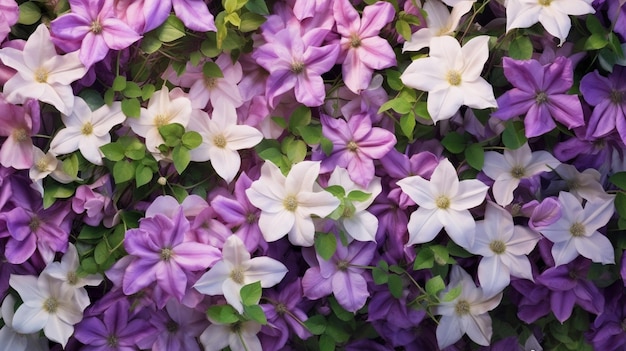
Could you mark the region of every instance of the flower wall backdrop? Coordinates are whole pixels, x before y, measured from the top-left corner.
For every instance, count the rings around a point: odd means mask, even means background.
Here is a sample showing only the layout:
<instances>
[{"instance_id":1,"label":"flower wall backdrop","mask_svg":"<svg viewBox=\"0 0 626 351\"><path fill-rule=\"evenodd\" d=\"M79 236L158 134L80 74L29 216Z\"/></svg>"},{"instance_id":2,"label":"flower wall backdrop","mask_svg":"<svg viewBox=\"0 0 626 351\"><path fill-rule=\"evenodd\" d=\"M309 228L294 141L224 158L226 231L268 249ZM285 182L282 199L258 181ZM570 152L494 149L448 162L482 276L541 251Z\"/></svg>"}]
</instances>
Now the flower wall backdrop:
<instances>
[{"instance_id":1,"label":"flower wall backdrop","mask_svg":"<svg viewBox=\"0 0 626 351\"><path fill-rule=\"evenodd\" d=\"M626 8L621 0L146 0L0 0L0 349L7 350L439 350L626 350L626 145Z\"/></svg>"}]
</instances>

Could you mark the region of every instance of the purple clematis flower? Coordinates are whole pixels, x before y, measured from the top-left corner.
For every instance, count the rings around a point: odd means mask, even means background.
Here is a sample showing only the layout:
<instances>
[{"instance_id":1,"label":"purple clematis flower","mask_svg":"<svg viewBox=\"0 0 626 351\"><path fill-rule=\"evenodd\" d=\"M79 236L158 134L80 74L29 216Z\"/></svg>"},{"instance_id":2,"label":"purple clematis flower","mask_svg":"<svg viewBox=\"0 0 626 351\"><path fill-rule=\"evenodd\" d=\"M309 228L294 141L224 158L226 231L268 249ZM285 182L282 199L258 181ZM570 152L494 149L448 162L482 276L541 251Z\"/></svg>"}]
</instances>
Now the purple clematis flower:
<instances>
[{"instance_id":1,"label":"purple clematis flower","mask_svg":"<svg viewBox=\"0 0 626 351\"><path fill-rule=\"evenodd\" d=\"M30 99L22 106L15 105L10 103L5 100L4 95L0 95L0 108L3 112L0 116L0 136L7 137L0 147L0 164L5 167L12 167L16 169L29 169L33 164L33 142L31 136L39 132L40 124L40 109L38 101Z\"/></svg>"},{"instance_id":2,"label":"purple clematis flower","mask_svg":"<svg viewBox=\"0 0 626 351\"><path fill-rule=\"evenodd\" d=\"M171 219L160 213L142 220L139 228L127 231L124 246L127 252L134 258L126 268L123 279L123 290L126 295L134 294L156 282L159 288L163 290L163 294L157 303L160 309L166 304L170 297L174 297L180 302L186 293L189 273L206 269L211 266L221 258L221 252L216 248L202 243L184 241L184 237L190 226L188 220L184 217L182 208L179 208L175 216Z\"/></svg>"},{"instance_id":3,"label":"purple clematis flower","mask_svg":"<svg viewBox=\"0 0 626 351\"><path fill-rule=\"evenodd\" d=\"M373 160L382 158L391 150L396 143L396 137L390 132L382 128L372 126L370 116L364 113L353 116L347 121L330 117L326 115L321 116L322 129L323 135L333 143L333 149L330 155L322 160L320 173L331 172L337 166L347 169L352 180L357 184L366 188L374 176L375 171ZM313 155L319 159L321 154Z\"/></svg>"},{"instance_id":4,"label":"purple clematis flower","mask_svg":"<svg viewBox=\"0 0 626 351\"><path fill-rule=\"evenodd\" d=\"M316 255L317 265L313 261L311 267L305 273L302 279L303 295L313 300L319 299L333 293L339 304L348 311L355 312L365 305L367 299L370 295L367 287L366 272L361 266L369 265L373 258L377 246L371 242L364 242L354 241L346 247L339 244L335 253L328 261Z\"/></svg>"},{"instance_id":5,"label":"purple clematis flower","mask_svg":"<svg viewBox=\"0 0 626 351\"><path fill-rule=\"evenodd\" d=\"M339 47L336 43L319 47L311 43L320 40L314 36L303 38L297 28L288 27L275 34L272 41L261 45L252 56L256 62L270 73L266 87L266 94L272 109L278 104L278 98L283 94L293 89L298 102L310 107L322 105L326 94L323 81L321 75L329 71L335 63L339 52ZM325 36L326 32L322 31L318 34Z\"/></svg>"},{"instance_id":6,"label":"purple clematis flower","mask_svg":"<svg viewBox=\"0 0 626 351\"><path fill-rule=\"evenodd\" d=\"M622 141L626 142L626 68L621 66L616 66L613 71L608 77L604 77L599 74L597 70L586 75L582 79L580 85L580 89L585 99L590 105L595 106L587 127L587 137L604 137L617 129Z\"/></svg>"},{"instance_id":7,"label":"purple clematis flower","mask_svg":"<svg viewBox=\"0 0 626 351\"><path fill-rule=\"evenodd\" d=\"M624 289L621 283L618 282L605 290L606 303L603 312L598 316L593 323L592 329L586 334L587 338L594 347L595 350L614 351L623 350L626 345L626 332L624 328L624 322L626 319L626 306L624 303Z\"/></svg>"},{"instance_id":8,"label":"purple clematis flower","mask_svg":"<svg viewBox=\"0 0 626 351\"><path fill-rule=\"evenodd\" d=\"M69 0L72 12L61 16L50 23L52 34L59 43L63 43L62 48L80 47L79 60L88 68L105 57L110 50L123 50L138 40L142 37L114 14L113 1L105 0Z\"/></svg>"},{"instance_id":9,"label":"purple clematis flower","mask_svg":"<svg viewBox=\"0 0 626 351\"><path fill-rule=\"evenodd\" d=\"M113 0L115 4L115 10L124 20L130 24L133 29L140 33L144 33L156 28L166 21L173 7L176 16L190 29L204 32L209 31L216 31L213 15L208 11L208 7L203 0Z\"/></svg>"},{"instance_id":10,"label":"purple clematis flower","mask_svg":"<svg viewBox=\"0 0 626 351\"><path fill-rule=\"evenodd\" d=\"M553 63L542 66L537 60L516 60L506 57L503 58L504 74L514 88L508 91L497 99L499 109L491 115L504 121L515 117L524 115L525 133L527 137L535 137L550 131L556 127L554 120L564 124L569 129L584 125L584 118L581 103L577 96L566 94L573 84L573 69L571 60L564 57L557 57Z\"/></svg>"}]
</instances>

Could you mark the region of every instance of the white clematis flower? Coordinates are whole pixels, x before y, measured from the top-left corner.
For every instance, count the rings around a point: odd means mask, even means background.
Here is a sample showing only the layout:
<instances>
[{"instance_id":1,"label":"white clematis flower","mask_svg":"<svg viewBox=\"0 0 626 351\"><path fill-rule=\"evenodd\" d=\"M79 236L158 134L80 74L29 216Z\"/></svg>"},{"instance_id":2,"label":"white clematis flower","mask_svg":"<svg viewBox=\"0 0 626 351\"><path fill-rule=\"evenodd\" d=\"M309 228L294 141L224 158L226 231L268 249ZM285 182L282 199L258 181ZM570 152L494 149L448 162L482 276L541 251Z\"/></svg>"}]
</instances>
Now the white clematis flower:
<instances>
[{"instance_id":1,"label":"white clematis flower","mask_svg":"<svg viewBox=\"0 0 626 351\"><path fill-rule=\"evenodd\" d=\"M488 202L485 213L485 220L476 222L476 234L474 243L469 251L474 254L483 256L478 267L478 277L485 296L491 296L501 291L509 285L511 276L533 280L531 265L527 256L534 248L540 238L539 234L524 226L514 225L512 216L509 212L492 202Z\"/></svg>"},{"instance_id":2,"label":"white clematis flower","mask_svg":"<svg viewBox=\"0 0 626 351\"><path fill-rule=\"evenodd\" d=\"M2 345L3 350L20 351L40 351L49 350L47 339L40 337L38 333L28 334L23 334L16 331L13 327L14 307L17 300L11 295L7 295L4 300L1 307L0 314L4 325L0 330L0 345Z\"/></svg>"},{"instance_id":3,"label":"white clematis flower","mask_svg":"<svg viewBox=\"0 0 626 351\"><path fill-rule=\"evenodd\" d=\"M263 134L253 127L246 125L239 125L237 122L237 114L234 106L227 102L215 103L211 118L199 118L204 116L194 114L193 116L198 118L192 118L189 123L189 130L198 132L202 137L203 141L198 147L190 151L191 160L197 162L210 161L217 174L229 183L234 179L240 168L241 163L241 159L237 150L245 149L253 147L263 140Z\"/></svg>"},{"instance_id":4,"label":"white clematis flower","mask_svg":"<svg viewBox=\"0 0 626 351\"><path fill-rule=\"evenodd\" d=\"M595 262L610 264L614 264L614 249L607 237L597 231L607 224L614 212L613 203L614 196L587 201L584 208L575 196L567 192L560 192L558 197L561 205L561 217L554 223L538 229L544 236L554 243L552 253L556 266L566 264L574 260L579 254Z\"/></svg>"},{"instance_id":5,"label":"white clematis flower","mask_svg":"<svg viewBox=\"0 0 626 351\"><path fill-rule=\"evenodd\" d=\"M213 322L199 337L200 341L203 345L205 351L220 351L228 346L233 351L262 351L262 347L260 341L257 336L262 327L259 323L252 321L237 322L232 324L221 324Z\"/></svg>"},{"instance_id":6,"label":"white clematis flower","mask_svg":"<svg viewBox=\"0 0 626 351\"><path fill-rule=\"evenodd\" d=\"M74 104L74 108L71 114L67 115L62 115L62 120L66 128L60 130L54 137L50 146L50 152L56 155L67 154L79 150L84 157L90 162L97 165L103 165L102 159L103 155L100 147L111 142L111 137L109 133L114 126L123 122L126 118L122 111L120 102L114 102L111 106L105 105L92 112L86 102L81 97L75 97Z\"/></svg>"},{"instance_id":7,"label":"white clematis flower","mask_svg":"<svg viewBox=\"0 0 626 351\"><path fill-rule=\"evenodd\" d=\"M518 186L521 180L529 178L544 172L548 172L556 168L561 163L547 151L531 152L530 146L526 143L519 148L514 150L505 150L503 154L493 151L485 152L483 171L487 176L495 181L493 185L493 194L495 202L504 207L513 201L513 192Z\"/></svg>"},{"instance_id":8,"label":"white clematis flower","mask_svg":"<svg viewBox=\"0 0 626 351\"><path fill-rule=\"evenodd\" d=\"M538 22L540 22L548 33L559 39L561 45L568 35L571 28L571 23L569 15L582 15L595 13L595 9L591 6L592 0L508 0L505 2L507 23L506 28L507 32L515 28L527 28Z\"/></svg>"},{"instance_id":9,"label":"white clematis flower","mask_svg":"<svg viewBox=\"0 0 626 351\"><path fill-rule=\"evenodd\" d=\"M64 288L62 283L44 275L38 277L26 275L10 275L10 286L18 292L24 303L15 311L13 318L13 328L20 333L27 334L35 333L42 329L46 337L51 340L60 343L64 348L74 331L74 325L82 320L84 309L89 305L89 301L76 300L73 290Z\"/></svg>"},{"instance_id":10,"label":"white clematis flower","mask_svg":"<svg viewBox=\"0 0 626 351\"><path fill-rule=\"evenodd\" d=\"M488 187L478 180L474 179L459 181L456 171L448 159L443 159L435 169L429 181L419 176L413 176L405 178L397 182L401 189L420 207L412 213L408 224L409 240L406 246L432 241L443 227L453 241L464 248L469 248L473 244L475 231L475 220L468 210L481 204L485 198Z\"/></svg>"},{"instance_id":11,"label":"white clematis flower","mask_svg":"<svg viewBox=\"0 0 626 351\"><path fill-rule=\"evenodd\" d=\"M35 31L28 39L22 51L14 48L7 47L0 49L0 59L5 65L14 69L18 72L5 83L3 90L7 101L14 104L23 104L29 97L52 105L63 114L68 115L72 112L74 103L74 95L70 84L86 75L87 69L80 61L78 51L59 56L51 39L49 31L45 24L40 24Z\"/></svg>"},{"instance_id":12,"label":"white clematis flower","mask_svg":"<svg viewBox=\"0 0 626 351\"><path fill-rule=\"evenodd\" d=\"M311 215L322 217L327 216L339 206L340 202L337 198L325 191L314 192L314 186L320 170L320 162L312 161L303 161L296 164L292 167L287 177L283 176L279 168L267 160L261 168L261 177L252 183L246 194L250 202L261 210L259 221L259 227L266 241L271 242L278 240L287 234L290 242L295 245L308 247L314 244L315 229Z\"/></svg>"},{"instance_id":13,"label":"white clematis flower","mask_svg":"<svg viewBox=\"0 0 626 351\"><path fill-rule=\"evenodd\" d=\"M451 118L459 109L463 105L478 109L497 107L497 103L491 85L480 76L489 55L488 44L489 36L478 36L470 40L462 48L455 38L446 35L431 38L429 57L417 59L411 63L401 75L401 80L405 85L428 93L427 108L431 118L435 122Z\"/></svg>"},{"instance_id":14,"label":"white clematis flower","mask_svg":"<svg viewBox=\"0 0 626 351\"><path fill-rule=\"evenodd\" d=\"M427 26L412 34L410 40L406 41L403 46L403 52L408 51L417 51L430 45L430 40L434 37L454 34L459 24L461 17L470 10L475 2L475 0L469 0L457 1L454 5L451 12L445 4L438 0L426 0L423 6L423 10L427 13L426 22Z\"/></svg>"},{"instance_id":15,"label":"white clematis flower","mask_svg":"<svg viewBox=\"0 0 626 351\"><path fill-rule=\"evenodd\" d=\"M284 277L288 270L286 266L274 259L267 257L259 257L251 258L250 254L247 250L243 242L239 237L232 235L225 241L222 251L223 259L217 262L208 272L204 273L194 285L195 289L204 294L209 295L223 295L228 303L236 309L239 313L243 313L243 305L240 293L241 287L255 282L260 281L261 287L266 288L271 287L279 283Z\"/></svg>"},{"instance_id":16,"label":"white clematis flower","mask_svg":"<svg viewBox=\"0 0 626 351\"><path fill-rule=\"evenodd\" d=\"M475 342L480 345L489 346L492 333L492 322L488 312L498 306L502 297L502 293L490 296L484 293L482 288L476 287L470 275L460 267L456 265L452 267L449 287L441 293L441 298L451 289L460 285L461 289L460 295L454 300L447 302L442 302L434 308L434 315L442 315L436 330L437 341L440 349L442 349L453 344L466 334Z\"/></svg>"}]
</instances>

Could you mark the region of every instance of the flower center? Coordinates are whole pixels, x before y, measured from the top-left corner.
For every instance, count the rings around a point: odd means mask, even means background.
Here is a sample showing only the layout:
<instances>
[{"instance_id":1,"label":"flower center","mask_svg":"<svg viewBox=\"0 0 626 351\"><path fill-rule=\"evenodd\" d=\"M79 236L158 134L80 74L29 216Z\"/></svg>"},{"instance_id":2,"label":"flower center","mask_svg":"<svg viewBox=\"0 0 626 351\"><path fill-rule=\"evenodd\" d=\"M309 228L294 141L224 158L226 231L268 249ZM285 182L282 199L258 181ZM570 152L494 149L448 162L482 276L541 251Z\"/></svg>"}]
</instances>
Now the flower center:
<instances>
[{"instance_id":1,"label":"flower center","mask_svg":"<svg viewBox=\"0 0 626 351\"><path fill-rule=\"evenodd\" d=\"M232 332L236 334L239 334L241 331L242 324L241 321L238 321L234 323L230 326Z\"/></svg>"},{"instance_id":2,"label":"flower center","mask_svg":"<svg viewBox=\"0 0 626 351\"><path fill-rule=\"evenodd\" d=\"M225 148L227 144L227 141L223 134L218 134L213 138L213 142L215 146L221 149Z\"/></svg>"},{"instance_id":3,"label":"flower center","mask_svg":"<svg viewBox=\"0 0 626 351\"><path fill-rule=\"evenodd\" d=\"M548 101L548 95L544 92L538 92L535 98L537 104L542 104Z\"/></svg>"},{"instance_id":4,"label":"flower center","mask_svg":"<svg viewBox=\"0 0 626 351\"><path fill-rule=\"evenodd\" d=\"M441 195L436 199L435 203L438 208L444 210L448 209L450 205L450 200L447 196L443 195Z\"/></svg>"},{"instance_id":5,"label":"flower center","mask_svg":"<svg viewBox=\"0 0 626 351\"><path fill-rule=\"evenodd\" d=\"M622 103L624 95L624 92L615 90L612 90L610 94L610 98L611 102L615 104L619 104Z\"/></svg>"},{"instance_id":6,"label":"flower center","mask_svg":"<svg viewBox=\"0 0 626 351\"><path fill-rule=\"evenodd\" d=\"M102 31L102 26L98 20L96 20L92 22L90 29L92 33L96 34L100 34Z\"/></svg>"},{"instance_id":7,"label":"flower center","mask_svg":"<svg viewBox=\"0 0 626 351\"><path fill-rule=\"evenodd\" d=\"M158 114L154 119L154 123L157 128L159 128L165 125L169 124L169 116L164 115L162 114Z\"/></svg>"},{"instance_id":8,"label":"flower center","mask_svg":"<svg viewBox=\"0 0 626 351\"><path fill-rule=\"evenodd\" d=\"M461 84L462 80L461 74L457 71L452 70L447 73L447 77L446 78L449 84L453 86L457 86Z\"/></svg>"},{"instance_id":9,"label":"flower center","mask_svg":"<svg viewBox=\"0 0 626 351\"><path fill-rule=\"evenodd\" d=\"M573 190L579 189L581 186L581 185L576 179L572 179L567 181L566 180L566 184L570 191Z\"/></svg>"},{"instance_id":10,"label":"flower center","mask_svg":"<svg viewBox=\"0 0 626 351\"><path fill-rule=\"evenodd\" d=\"M166 325L166 328L169 333L174 333L178 331L179 329L179 324L172 320L169 320Z\"/></svg>"},{"instance_id":11,"label":"flower center","mask_svg":"<svg viewBox=\"0 0 626 351\"><path fill-rule=\"evenodd\" d=\"M71 271L67 273L67 277L66 277L68 284L72 285L76 285L78 281L78 277L75 271Z\"/></svg>"},{"instance_id":12,"label":"flower center","mask_svg":"<svg viewBox=\"0 0 626 351\"><path fill-rule=\"evenodd\" d=\"M211 90L217 87L217 78L213 77L205 77L204 79L205 85L208 90Z\"/></svg>"},{"instance_id":13,"label":"flower center","mask_svg":"<svg viewBox=\"0 0 626 351\"><path fill-rule=\"evenodd\" d=\"M52 297L48 297L44 302L42 308L43 306L44 311L45 311L51 314L56 312L58 310L59 304L57 299Z\"/></svg>"},{"instance_id":14,"label":"flower center","mask_svg":"<svg viewBox=\"0 0 626 351\"><path fill-rule=\"evenodd\" d=\"M82 134L87 136L92 134L93 132L93 126L89 121L82 126L81 131Z\"/></svg>"},{"instance_id":15,"label":"flower center","mask_svg":"<svg viewBox=\"0 0 626 351\"><path fill-rule=\"evenodd\" d=\"M250 224L255 223L257 218L255 213L249 213L246 217L246 222Z\"/></svg>"},{"instance_id":16,"label":"flower center","mask_svg":"<svg viewBox=\"0 0 626 351\"><path fill-rule=\"evenodd\" d=\"M244 284L244 273L242 268L238 266L232 269L229 277L236 283L242 285L240 284Z\"/></svg>"},{"instance_id":17,"label":"flower center","mask_svg":"<svg viewBox=\"0 0 626 351\"><path fill-rule=\"evenodd\" d=\"M16 128L12 133L13 138L18 142L23 142L27 140L28 139L28 135L25 129L21 128Z\"/></svg>"},{"instance_id":18,"label":"flower center","mask_svg":"<svg viewBox=\"0 0 626 351\"><path fill-rule=\"evenodd\" d=\"M524 177L525 173L525 168L520 166L516 166L511 169L511 175L515 178L520 179Z\"/></svg>"},{"instance_id":19,"label":"flower center","mask_svg":"<svg viewBox=\"0 0 626 351\"><path fill-rule=\"evenodd\" d=\"M490 243L489 247L494 253L499 255L505 252L506 248L506 244L502 241L499 240L495 240Z\"/></svg>"},{"instance_id":20,"label":"flower center","mask_svg":"<svg viewBox=\"0 0 626 351\"><path fill-rule=\"evenodd\" d=\"M511 214L513 217L517 216L521 214L522 205L519 203L515 203L511 205L511 209L510 210Z\"/></svg>"},{"instance_id":21,"label":"flower center","mask_svg":"<svg viewBox=\"0 0 626 351\"><path fill-rule=\"evenodd\" d=\"M585 228L583 224L579 222L576 222L572 224L570 228L570 234L575 237L580 237L585 235Z\"/></svg>"},{"instance_id":22,"label":"flower center","mask_svg":"<svg viewBox=\"0 0 626 351\"><path fill-rule=\"evenodd\" d=\"M339 260L336 265L338 270L342 271L346 271L348 268L350 264L347 261L343 260Z\"/></svg>"},{"instance_id":23,"label":"flower center","mask_svg":"<svg viewBox=\"0 0 626 351\"><path fill-rule=\"evenodd\" d=\"M45 69L40 67L41 68L37 68L34 73L34 78L36 82L41 83L47 83L48 77L49 72Z\"/></svg>"},{"instance_id":24,"label":"flower center","mask_svg":"<svg viewBox=\"0 0 626 351\"><path fill-rule=\"evenodd\" d=\"M465 300L459 300L455 306L455 313L459 316L461 316L466 315L470 313L470 304Z\"/></svg>"},{"instance_id":25,"label":"flower center","mask_svg":"<svg viewBox=\"0 0 626 351\"><path fill-rule=\"evenodd\" d=\"M278 303L275 307L276 313L278 313L280 315L284 314L288 311L286 305L282 303Z\"/></svg>"},{"instance_id":26,"label":"flower center","mask_svg":"<svg viewBox=\"0 0 626 351\"><path fill-rule=\"evenodd\" d=\"M34 232L35 231L40 227L41 223L38 217L35 216L31 218L31 222L30 220L28 227L29 225L30 230Z\"/></svg>"},{"instance_id":27,"label":"flower center","mask_svg":"<svg viewBox=\"0 0 626 351\"><path fill-rule=\"evenodd\" d=\"M285 209L289 211L293 212L297 209L298 205L298 202L295 196L293 195L289 195L284 199L283 204Z\"/></svg>"},{"instance_id":28,"label":"flower center","mask_svg":"<svg viewBox=\"0 0 626 351\"><path fill-rule=\"evenodd\" d=\"M111 347L117 347L118 345L118 338L116 335L112 334L107 337L107 345Z\"/></svg>"},{"instance_id":29,"label":"flower center","mask_svg":"<svg viewBox=\"0 0 626 351\"><path fill-rule=\"evenodd\" d=\"M293 62L292 65L291 69L293 73L298 74L302 73L304 71L304 67L305 67L303 62Z\"/></svg>"},{"instance_id":30,"label":"flower center","mask_svg":"<svg viewBox=\"0 0 626 351\"><path fill-rule=\"evenodd\" d=\"M36 169L40 172L44 172L47 171L49 163L48 162L46 157L42 157L41 159L37 160L37 161L35 165Z\"/></svg>"},{"instance_id":31,"label":"flower center","mask_svg":"<svg viewBox=\"0 0 626 351\"><path fill-rule=\"evenodd\" d=\"M358 146L354 141L350 141L346 146L347 149L351 152L356 152L358 150Z\"/></svg>"},{"instance_id":32,"label":"flower center","mask_svg":"<svg viewBox=\"0 0 626 351\"><path fill-rule=\"evenodd\" d=\"M539 5L544 6L550 6L550 5L552 1L553 0L540 0L538 1Z\"/></svg>"},{"instance_id":33,"label":"flower center","mask_svg":"<svg viewBox=\"0 0 626 351\"><path fill-rule=\"evenodd\" d=\"M356 209L353 207L355 206L345 205L343 210L342 217L347 218L351 218L354 216Z\"/></svg>"},{"instance_id":34,"label":"flower center","mask_svg":"<svg viewBox=\"0 0 626 351\"><path fill-rule=\"evenodd\" d=\"M353 48L357 48L361 46L361 40L358 36L357 34L352 34L350 40L350 46Z\"/></svg>"},{"instance_id":35,"label":"flower center","mask_svg":"<svg viewBox=\"0 0 626 351\"><path fill-rule=\"evenodd\" d=\"M173 255L173 252L171 248L164 248L161 250L160 257L163 261L169 261Z\"/></svg>"}]
</instances>

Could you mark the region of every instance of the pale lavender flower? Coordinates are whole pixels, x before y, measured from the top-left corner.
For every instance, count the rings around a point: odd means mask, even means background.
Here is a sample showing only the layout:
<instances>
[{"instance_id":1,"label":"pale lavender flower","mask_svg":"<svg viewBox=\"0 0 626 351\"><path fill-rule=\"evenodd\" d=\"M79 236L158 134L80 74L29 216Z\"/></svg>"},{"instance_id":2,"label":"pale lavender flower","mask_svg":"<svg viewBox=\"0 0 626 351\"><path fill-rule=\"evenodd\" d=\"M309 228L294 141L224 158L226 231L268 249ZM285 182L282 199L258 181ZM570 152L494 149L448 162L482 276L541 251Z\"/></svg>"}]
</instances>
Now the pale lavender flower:
<instances>
[{"instance_id":1,"label":"pale lavender flower","mask_svg":"<svg viewBox=\"0 0 626 351\"><path fill-rule=\"evenodd\" d=\"M22 106L15 105L10 103L5 100L4 95L0 95L0 108L3 112L0 116L0 136L7 137L0 148L0 163L5 167L12 167L16 169L29 169L33 164L33 144L31 136L39 132L40 124L40 110L39 103L35 100L29 100Z\"/></svg>"},{"instance_id":2,"label":"pale lavender flower","mask_svg":"<svg viewBox=\"0 0 626 351\"><path fill-rule=\"evenodd\" d=\"M204 313L180 304L174 300L169 300L164 309L156 310L149 316L150 324L155 328L155 333L149 334L147 338L140 340L138 344L144 349L150 349L154 351L201 351L200 346L198 343L197 338L207 327L209 323Z\"/></svg>"},{"instance_id":3,"label":"pale lavender flower","mask_svg":"<svg viewBox=\"0 0 626 351\"><path fill-rule=\"evenodd\" d=\"M0 42L4 41L7 37L10 32L12 26L18 22L19 16L19 8L17 2L14 0L2 0L0 3Z\"/></svg>"}]
</instances>

